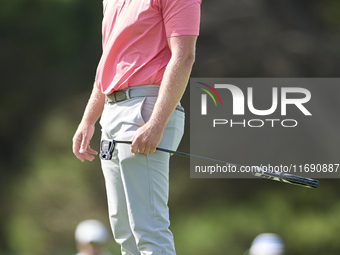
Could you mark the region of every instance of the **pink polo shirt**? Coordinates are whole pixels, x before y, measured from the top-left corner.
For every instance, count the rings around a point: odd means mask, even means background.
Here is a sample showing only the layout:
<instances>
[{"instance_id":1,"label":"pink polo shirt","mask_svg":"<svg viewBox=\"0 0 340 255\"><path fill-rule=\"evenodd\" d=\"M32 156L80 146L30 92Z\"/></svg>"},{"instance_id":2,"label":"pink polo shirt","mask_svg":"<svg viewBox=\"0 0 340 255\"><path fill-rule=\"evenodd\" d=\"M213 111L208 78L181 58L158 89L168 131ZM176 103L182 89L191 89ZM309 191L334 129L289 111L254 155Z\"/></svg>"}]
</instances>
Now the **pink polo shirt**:
<instances>
[{"instance_id":1,"label":"pink polo shirt","mask_svg":"<svg viewBox=\"0 0 340 255\"><path fill-rule=\"evenodd\" d=\"M116 90L138 85L157 84L161 83L166 66L170 60L171 54L167 41L168 37L187 35L198 35L199 31L200 13L200 6L201 0L103 0L104 14L102 25L103 45L103 52L97 68L96 79L96 84L104 94L109 94Z\"/></svg>"}]
</instances>

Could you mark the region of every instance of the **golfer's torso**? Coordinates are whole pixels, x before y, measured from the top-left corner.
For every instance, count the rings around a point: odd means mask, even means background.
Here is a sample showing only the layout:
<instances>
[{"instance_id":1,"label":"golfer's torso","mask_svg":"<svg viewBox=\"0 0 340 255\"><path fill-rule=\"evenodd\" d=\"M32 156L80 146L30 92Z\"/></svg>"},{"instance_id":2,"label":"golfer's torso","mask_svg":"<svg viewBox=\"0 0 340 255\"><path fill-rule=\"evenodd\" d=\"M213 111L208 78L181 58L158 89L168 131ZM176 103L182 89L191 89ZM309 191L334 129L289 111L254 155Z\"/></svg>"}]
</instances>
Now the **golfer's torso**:
<instances>
[{"instance_id":1,"label":"golfer's torso","mask_svg":"<svg viewBox=\"0 0 340 255\"><path fill-rule=\"evenodd\" d=\"M165 68L170 58L171 54L167 41L161 7L159 5L159 1L153 0L120 0L116 1L112 0L103 0L104 14L102 26L103 42L103 52L102 57L98 66L96 79L104 93L107 94L115 90L137 85L152 84L160 84L164 73Z\"/></svg>"}]
</instances>

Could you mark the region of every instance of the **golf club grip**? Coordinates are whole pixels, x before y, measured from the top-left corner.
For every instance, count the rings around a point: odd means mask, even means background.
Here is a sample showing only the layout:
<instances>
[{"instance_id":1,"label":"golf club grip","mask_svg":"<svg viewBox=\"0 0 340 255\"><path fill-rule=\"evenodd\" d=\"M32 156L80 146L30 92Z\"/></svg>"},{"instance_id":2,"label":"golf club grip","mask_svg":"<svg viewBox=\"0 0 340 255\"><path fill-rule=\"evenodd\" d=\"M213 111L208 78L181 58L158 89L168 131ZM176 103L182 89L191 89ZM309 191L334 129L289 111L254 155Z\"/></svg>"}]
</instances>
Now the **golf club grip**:
<instances>
[{"instance_id":1,"label":"golf club grip","mask_svg":"<svg viewBox=\"0 0 340 255\"><path fill-rule=\"evenodd\" d=\"M286 183L312 188L317 188L319 184L319 181L312 179L295 175L274 171L266 171L260 168L259 168L252 172L254 176ZM242 167L241 165L229 163L227 162L209 158L190 154L171 150L157 147L157 150L169 153L175 154L189 158L195 158L202 161L211 162L224 165L229 165L238 167ZM120 143L131 144L131 141L123 141L113 140L114 143Z\"/></svg>"}]
</instances>

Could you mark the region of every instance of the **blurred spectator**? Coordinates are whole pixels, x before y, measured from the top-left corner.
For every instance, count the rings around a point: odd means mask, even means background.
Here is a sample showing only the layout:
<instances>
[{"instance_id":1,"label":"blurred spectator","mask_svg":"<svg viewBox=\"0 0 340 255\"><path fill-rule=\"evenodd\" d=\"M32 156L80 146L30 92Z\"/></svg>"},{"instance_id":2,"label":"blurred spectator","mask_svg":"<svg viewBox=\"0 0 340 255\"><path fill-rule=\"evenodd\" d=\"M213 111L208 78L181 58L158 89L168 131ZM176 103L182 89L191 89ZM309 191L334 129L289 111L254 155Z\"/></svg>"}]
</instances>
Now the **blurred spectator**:
<instances>
[{"instance_id":1,"label":"blurred spectator","mask_svg":"<svg viewBox=\"0 0 340 255\"><path fill-rule=\"evenodd\" d=\"M90 219L80 222L76 228L75 233L75 238L77 246L78 252L80 252L75 255L111 255L104 250L104 247L108 240L108 232L104 224L97 220Z\"/></svg>"},{"instance_id":2,"label":"blurred spectator","mask_svg":"<svg viewBox=\"0 0 340 255\"><path fill-rule=\"evenodd\" d=\"M284 244L283 244L281 239L277 234L269 233L265 233L258 235L253 241L249 250L249 255L283 255L284 253Z\"/></svg>"}]
</instances>

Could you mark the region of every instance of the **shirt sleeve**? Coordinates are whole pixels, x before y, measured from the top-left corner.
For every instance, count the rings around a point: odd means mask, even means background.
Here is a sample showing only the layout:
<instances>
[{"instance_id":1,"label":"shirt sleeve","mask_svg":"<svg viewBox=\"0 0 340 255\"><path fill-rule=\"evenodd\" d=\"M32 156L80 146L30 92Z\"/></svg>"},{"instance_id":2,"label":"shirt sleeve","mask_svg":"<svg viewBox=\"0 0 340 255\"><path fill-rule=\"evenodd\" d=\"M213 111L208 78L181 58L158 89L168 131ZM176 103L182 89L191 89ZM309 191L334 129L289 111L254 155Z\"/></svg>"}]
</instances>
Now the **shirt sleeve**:
<instances>
[{"instance_id":1,"label":"shirt sleeve","mask_svg":"<svg viewBox=\"0 0 340 255\"><path fill-rule=\"evenodd\" d=\"M167 38L171 37L185 35L199 35L200 17L200 8L201 0L161 0L161 9L163 17L166 34Z\"/></svg>"}]
</instances>

